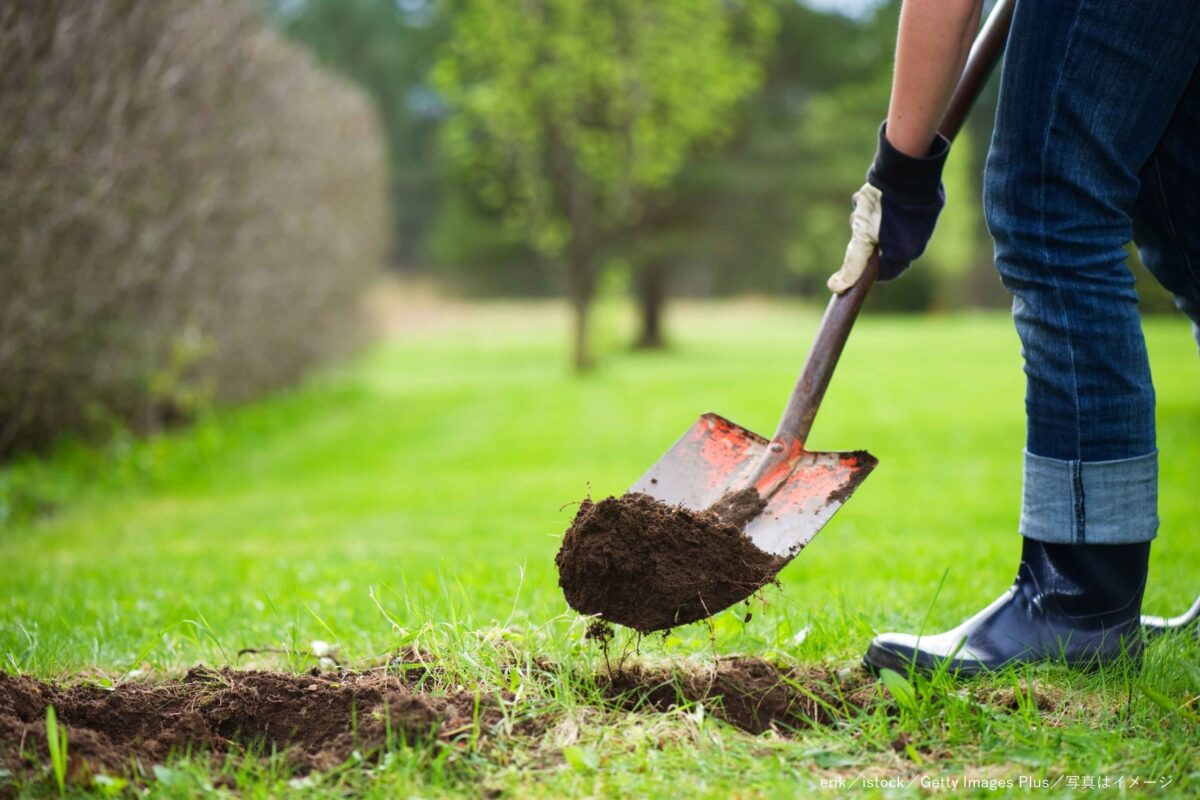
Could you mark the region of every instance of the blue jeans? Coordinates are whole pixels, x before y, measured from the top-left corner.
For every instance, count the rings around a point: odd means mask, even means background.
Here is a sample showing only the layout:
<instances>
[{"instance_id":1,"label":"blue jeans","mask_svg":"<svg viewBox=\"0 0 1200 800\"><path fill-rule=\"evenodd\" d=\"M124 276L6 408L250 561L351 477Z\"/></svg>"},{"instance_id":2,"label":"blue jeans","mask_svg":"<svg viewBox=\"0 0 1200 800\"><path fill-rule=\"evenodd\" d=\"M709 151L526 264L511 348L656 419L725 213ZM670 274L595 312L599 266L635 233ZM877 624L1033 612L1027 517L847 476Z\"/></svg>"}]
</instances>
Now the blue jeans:
<instances>
[{"instance_id":1,"label":"blue jeans","mask_svg":"<svg viewBox=\"0 0 1200 800\"><path fill-rule=\"evenodd\" d=\"M1132 275L1126 264L1125 244L1134 239L1149 270L1176 297L1179 308L1192 319L1200 342L1200 28L1200 0L1019 0L1008 42L996 122L985 178L985 207L1001 279L1014 296L1013 314L1025 358L1027 433L1021 533L1051 543L1131 543L1152 540L1158 528L1154 394Z\"/></svg>"}]
</instances>

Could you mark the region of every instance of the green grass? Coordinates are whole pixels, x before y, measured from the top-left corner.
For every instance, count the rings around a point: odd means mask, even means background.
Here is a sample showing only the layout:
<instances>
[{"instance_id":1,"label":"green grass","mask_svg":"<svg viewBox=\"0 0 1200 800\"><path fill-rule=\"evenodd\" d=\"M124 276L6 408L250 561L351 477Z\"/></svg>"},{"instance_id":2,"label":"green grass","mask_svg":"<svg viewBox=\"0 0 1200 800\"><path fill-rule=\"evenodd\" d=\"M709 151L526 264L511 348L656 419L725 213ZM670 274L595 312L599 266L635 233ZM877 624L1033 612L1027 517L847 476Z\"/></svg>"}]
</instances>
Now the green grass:
<instances>
[{"instance_id":1,"label":"green grass","mask_svg":"<svg viewBox=\"0 0 1200 800\"><path fill-rule=\"evenodd\" d=\"M448 681L499 690L502 659L543 657L564 666L558 681L522 693L520 713L545 716L550 728L538 737L495 739L468 754L401 748L381 767L354 767L289 786L294 793L441 796L493 790L520 796L787 796L820 792L822 779L885 778L1118 776L1173 779L1160 793L1195 792L1200 782L1198 644L1186 639L1155 642L1140 677L1111 671L1083 675L1052 667L976 681L975 692L1011 691L1013 708L978 703L948 680L917 682L899 703L887 702L837 726L787 738L747 736L693 710L664 716L601 710L568 673L604 663L557 590L552 558L578 498L622 492L702 411L714 410L759 432L770 433L816 329L816 312L783 305L690 305L672 318L675 347L667 353L627 353L617 348L617 312L608 308L601 319L602 366L583 380L567 374L560 312L547 306L496 304L401 333L346 367L318 375L301 387L240 409L216 412L191 428L148 440L120 437L104 448L65 445L48 459L23 460L0 472L0 648L5 670L52 678L179 673L198 662L300 669L313 666L303 652L314 638L335 643L342 661L369 666L406 643L437 653L452 668ZM882 463L841 513L783 574L749 624L735 613L639 643L643 659L701 660L732 652L842 667L856 663L875 630L948 627L995 597L1011 581L1016 565L1023 413L1019 344L1005 315L863 319L854 333L809 441L817 449L869 449ZM1195 469L1200 462L1200 367L1189 329L1179 318L1156 318L1146 324L1159 399L1162 531L1153 553L1145 611L1176 614L1200 589ZM269 761L228 765L247 796L288 790L288 773ZM155 789L178 797L201 793L211 775L185 762L164 772ZM1031 685L1059 702L1047 713L1025 694ZM242 648L283 648L285 655L237 657ZM23 790L53 794L51 773ZM562 725L579 731L564 755Z\"/></svg>"}]
</instances>

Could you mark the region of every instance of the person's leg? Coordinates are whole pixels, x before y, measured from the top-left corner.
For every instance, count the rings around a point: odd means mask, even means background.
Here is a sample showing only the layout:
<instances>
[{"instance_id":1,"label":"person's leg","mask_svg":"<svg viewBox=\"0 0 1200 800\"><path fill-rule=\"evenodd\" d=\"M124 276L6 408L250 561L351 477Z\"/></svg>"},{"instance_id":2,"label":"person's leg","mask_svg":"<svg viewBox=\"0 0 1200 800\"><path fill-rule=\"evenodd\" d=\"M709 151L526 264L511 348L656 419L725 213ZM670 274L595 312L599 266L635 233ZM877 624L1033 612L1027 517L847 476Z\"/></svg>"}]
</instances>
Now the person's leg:
<instances>
[{"instance_id":1,"label":"person's leg","mask_svg":"<svg viewBox=\"0 0 1200 800\"><path fill-rule=\"evenodd\" d=\"M1061 656L1071 663L1111 660L1128 647L1139 648L1138 619L1149 548L1157 529L1157 460L1154 425L1154 396L1131 275L1125 263L1124 245L1132 238L1130 216L1140 189L1139 173L1163 135L1200 57L1200 5L1190 0L1161 0L1147 4L1113 0L1043 0L1018 3L1009 39L985 189L985 204L1000 276L1014 296L1013 317L1021 339L1027 377L1025 475L1020 530L1025 539L1017 582L1003 597L951 632L930 638L888 633L876 638L864 659L868 667L932 666L950 658L953 668L966 672Z\"/></svg>"},{"instance_id":2,"label":"person's leg","mask_svg":"<svg viewBox=\"0 0 1200 800\"><path fill-rule=\"evenodd\" d=\"M1123 246L1133 237L1130 216L1140 190L1139 172L1164 134L1200 58L1200 4L1179 0L1133 4L1119 0L1063 0L1018 4L986 180L987 219L996 242L997 269L1014 297L1013 316L1022 342L1027 378L1027 433L1021 534L1045 542L1087 544L1142 542L1153 538L1157 529L1157 473L1153 391L1132 278Z\"/></svg>"},{"instance_id":3,"label":"person's leg","mask_svg":"<svg viewBox=\"0 0 1200 800\"><path fill-rule=\"evenodd\" d=\"M1200 188L1200 68L1194 74L1156 149L1141 171L1141 188L1133 214L1133 235L1144 263L1161 284L1175 295L1177 307L1193 321L1193 331L1200 346L1200 203L1197 199Z\"/></svg>"}]
</instances>

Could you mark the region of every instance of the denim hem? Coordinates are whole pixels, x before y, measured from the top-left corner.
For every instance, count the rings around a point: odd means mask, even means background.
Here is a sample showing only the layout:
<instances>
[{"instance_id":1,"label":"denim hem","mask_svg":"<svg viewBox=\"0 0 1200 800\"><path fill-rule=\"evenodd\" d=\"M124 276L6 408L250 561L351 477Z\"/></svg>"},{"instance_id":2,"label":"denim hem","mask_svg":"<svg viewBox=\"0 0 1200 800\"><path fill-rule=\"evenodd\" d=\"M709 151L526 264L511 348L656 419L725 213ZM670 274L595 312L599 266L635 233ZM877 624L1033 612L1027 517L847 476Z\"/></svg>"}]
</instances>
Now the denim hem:
<instances>
[{"instance_id":1,"label":"denim hem","mask_svg":"<svg viewBox=\"0 0 1200 800\"><path fill-rule=\"evenodd\" d=\"M1065 461L1024 452L1024 481L1020 531L1023 536L1048 543L1073 544L1125 544L1149 541L1156 537L1159 522L1157 513L1158 455L1156 451L1135 458L1097 462Z\"/></svg>"}]
</instances>

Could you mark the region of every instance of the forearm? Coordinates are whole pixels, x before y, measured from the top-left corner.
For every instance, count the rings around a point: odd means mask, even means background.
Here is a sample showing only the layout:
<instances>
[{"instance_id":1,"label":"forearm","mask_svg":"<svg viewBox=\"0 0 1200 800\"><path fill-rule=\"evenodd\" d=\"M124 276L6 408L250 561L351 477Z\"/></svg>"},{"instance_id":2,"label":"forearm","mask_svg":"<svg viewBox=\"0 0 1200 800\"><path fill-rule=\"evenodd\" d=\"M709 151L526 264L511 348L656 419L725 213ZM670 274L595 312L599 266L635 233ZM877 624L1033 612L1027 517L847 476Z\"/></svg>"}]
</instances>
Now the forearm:
<instances>
[{"instance_id":1,"label":"forearm","mask_svg":"<svg viewBox=\"0 0 1200 800\"><path fill-rule=\"evenodd\" d=\"M939 123L962 71L980 20L982 0L905 0L901 11L893 83L888 115L887 138L896 149L913 156L924 156L933 140Z\"/></svg>"}]
</instances>

